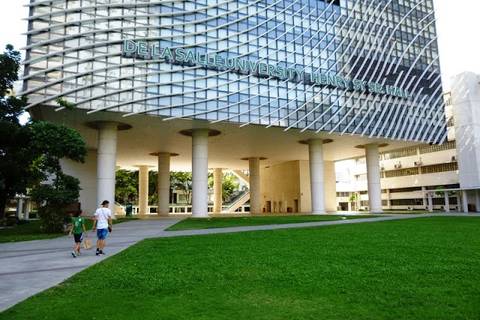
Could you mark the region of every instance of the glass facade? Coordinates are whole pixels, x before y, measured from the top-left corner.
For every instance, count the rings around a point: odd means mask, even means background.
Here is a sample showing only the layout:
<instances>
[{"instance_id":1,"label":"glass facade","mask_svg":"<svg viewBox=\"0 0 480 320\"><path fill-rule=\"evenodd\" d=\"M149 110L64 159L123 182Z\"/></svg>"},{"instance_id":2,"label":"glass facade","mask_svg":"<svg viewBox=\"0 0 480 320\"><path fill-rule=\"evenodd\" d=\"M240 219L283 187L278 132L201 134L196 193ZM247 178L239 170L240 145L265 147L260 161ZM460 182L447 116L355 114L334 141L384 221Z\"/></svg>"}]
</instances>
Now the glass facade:
<instances>
[{"instance_id":1,"label":"glass facade","mask_svg":"<svg viewBox=\"0 0 480 320\"><path fill-rule=\"evenodd\" d=\"M30 106L56 106L55 99L61 97L92 113L104 110L119 112L129 115L146 114L170 119L185 118L274 126L294 129L442 143L446 132L435 25L435 18L432 0L385 0L379 1L357 0L208 0L186 1L126 0L31 0L30 10L27 55L25 63L24 92L30 96ZM237 58L305 73L304 78L296 80L262 74L234 72L225 68L207 68L198 64L178 64L161 57L146 58L127 56L121 51L125 40L140 41L166 49L188 49L202 55L217 55L226 59ZM354 91L351 84L343 86L318 85L304 79L315 73L336 76L363 84ZM408 98L385 93L387 87L397 87L408 92Z\"/></svg>"}]
</instances>

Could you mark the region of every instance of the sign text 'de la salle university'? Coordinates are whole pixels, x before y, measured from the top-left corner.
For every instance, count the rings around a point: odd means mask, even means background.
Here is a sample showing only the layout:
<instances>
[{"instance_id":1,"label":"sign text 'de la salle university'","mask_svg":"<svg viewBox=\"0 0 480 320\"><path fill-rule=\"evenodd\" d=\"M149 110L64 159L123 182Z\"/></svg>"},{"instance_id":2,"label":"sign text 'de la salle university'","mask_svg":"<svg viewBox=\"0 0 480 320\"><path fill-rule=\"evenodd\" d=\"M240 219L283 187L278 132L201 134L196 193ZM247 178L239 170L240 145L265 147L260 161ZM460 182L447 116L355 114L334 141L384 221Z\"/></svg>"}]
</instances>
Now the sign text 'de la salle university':
<instances>
[{"instance_id":1,"label":"sign text 'de la salle university'","mask_svg":"<svg viewBox=\"0 0 480 320\"><path fill-rule=\"evenodd\" d=\"M403 98L408 98L409 94L407 91L397 87L385 85L374 82L368 82L356 79L347 79L341 76L328 73L317 72L309 73L303 71L296 68L290 68L258 61L254 61L235 57L231 58L226 58L219 54L203 54L190 49L178 48L173 49L168 47L162 48L157 44L149 44L144 41L123 40L122 53L124 57L134 57L142 59L163 59L170 63L191 65L195 65L214 70L227 70L244 74L252 74L261 77L269 77L296 82L302 82L306 84L316 85L361 92L386 95Z\"/></svg>"}]
</instances>

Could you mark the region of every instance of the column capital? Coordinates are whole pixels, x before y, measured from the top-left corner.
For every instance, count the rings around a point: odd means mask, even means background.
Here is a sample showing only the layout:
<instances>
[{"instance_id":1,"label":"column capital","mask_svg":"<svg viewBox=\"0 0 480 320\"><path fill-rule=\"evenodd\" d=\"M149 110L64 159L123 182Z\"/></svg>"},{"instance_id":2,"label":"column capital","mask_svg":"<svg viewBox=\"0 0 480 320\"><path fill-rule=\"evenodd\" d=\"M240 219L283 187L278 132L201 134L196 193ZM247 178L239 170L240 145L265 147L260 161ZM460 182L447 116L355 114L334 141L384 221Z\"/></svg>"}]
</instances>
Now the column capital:
<instances>
[{"instance_id":1,"label":"column capital","mask_svg":"<svg viewBox=\"0 0 480 320\"><path fill-rule=\"evenodd\" d=\"M328 144L334 142L334 140L330 139L314 138L310 138L312 139L303 140L299 141L300 144L309 145L313 143L317 143Z\"/></svg>"},{"instance_id":2,"label":"column capital","mask_svg":"<svg viewBox=\"0 0 480 320\"><path fill-rule=\"evenodd\" d=\"M192 137L194 134L201 133L207 133L209 137L212 137L217 136L221 134L221 132L217 130L205 128L200 128L196 129L191 129L181 130L179 133L183 135Z\"/></svg>"},{"instance_id":3,"label":"column capital","mask_svg":"<svg viewBox=\"0 0 480 320\"><path fill-rule=\"evenodd\" d=\"M156 157L160 156L169 155L171 157L175 157L180 155L178 153L162 152L155 152L148 154L152 156L158 156Z\"/></svg>"},{"instance_id":4,"label":"column capital","mask_svg":"<svg viewBox=\"0 0 480 320\"><path fill-rule=\"evenodd\" d=\"M360 149L367 149L365 148L370 147L377 146L379 148L383 148L388 146L390 144L386 143L368 143L370 144L360 145L355 146L355 148Z\"/></svg>"},{"instance_id":5,"label":"column capital","mask_svg":"<svg viewBox=\"0 0 480 320\"><path fill-rule=\"evenodd\" d=\"M257 159L261 161L263 160L267 160L269 158L263 157L243 157L245 158L241 158L241 160L248 161L253 159Z\"/></svg>"},{"instance_id":6,"label":"column capital","mask_svg":"<svg viewBox=\"0 0 480 320\"><path fill-rule=\"evenodd\" d=\"M92 121L86 123L86 126L93 129L97 129L115 128L120 131L128 130L132 128L132 126L128 124L120 122L112 121Z\"/></svg>"},{"instance_id":7,"label":"column capital","mask_svg":"<svg viewBox=\"0 0 480 320\"><path fill-rule=\"evenodd\" d=\"M140 169L145 168L149 169L154 167L155 166L147 165L134 165L134 167L136 167Z\"/></svg>"}]
</instances>

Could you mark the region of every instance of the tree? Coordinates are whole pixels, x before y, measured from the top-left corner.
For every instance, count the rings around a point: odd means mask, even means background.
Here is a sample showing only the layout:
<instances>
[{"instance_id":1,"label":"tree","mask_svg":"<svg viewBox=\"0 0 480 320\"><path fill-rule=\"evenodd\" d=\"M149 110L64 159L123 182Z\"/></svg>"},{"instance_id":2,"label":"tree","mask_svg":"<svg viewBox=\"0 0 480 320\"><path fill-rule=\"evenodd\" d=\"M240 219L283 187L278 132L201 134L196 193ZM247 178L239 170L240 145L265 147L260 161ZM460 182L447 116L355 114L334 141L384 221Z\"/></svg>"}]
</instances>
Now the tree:
<instances>
[{"instance_id":1,"label":"tree","mask_svg":"<svg viewBox=\"0 0 480 320\"><path fill-rule=\"evenodd\" d=\"M83 162L87 152L85 143L78 132L65 126L40 121L31 123L27 126L31 131L31 146L30 151L37 156L31 166L31 170L37 178L39 183L34 185L31 192L32 199L39 204L39 213L42 223L43 230L50 233L62 231L63 223L67 213L67 208L78 201L80 188L78 179L63 173L61 167L60 160L66 158L78 162ZM45 183L48 179L49 183Z\"/></svg>"},{"instance_id":2,"label":"tree","mask_svg":"<svg viewBox=\"0 0 480 320\"><path fill-rule=\"evenodd\" d=\"M229 200L233 193L239 189L239 187L238 178L233 174L228 172L223 174L222 183L222 201L223 201ZM209 173L208 178L208 182L209 188L213 188L214 181L212 173Z\"/></svg>"},{"instance_id":3,"label":"tree","mask_svg":"<svg viewBox=\"0 0 480 320\"><path fill-rule=\"evenodd\" d=\"M78 201L80 188L78 179L74 177L58 172L52 183L41 184L34 187L31 192L32 199L40 205L38 211L41 221L42 230L47 233L55 233L63 231L63 224L65 220L67 207Z\"/></svg>"},{"instance_id":4,"label":"tree","mask_svg":"<svg viewBox=\"0 0 480 320\"><path fill-rule=\"evenodd\" d=\"M358 193L352 193L350 197L349 196L349 201L352 205L353 208L354 206L356 210L357 209L359 209L355 207L357 206L358 199L359 201Z\"/></svg>"},{"instance_id":5,"label":"tree","mask_svg":"<svg viewBox=\"0 0 480 320\"><path fill-rule=\"evenodd\" d=\"M0 221L5 217L5 208L7 200L14 197L18 193L25 193L27 186L33 177L30 166L36 155L30 152L30 141L31 137L29 129L20 125L18 118L23 113L23 109L26 105L26 98L18 98L13 95L13 83L18 80L18 72L21 58L19 52L14 50L11 45L7 45L6 50L3 54L0 54Z\"/></svg>"},{"instance_id":6,"label":"tree","mask_svg":"<svg viewBox=\"0 0 480 320\"><path fill-rule=\"evenodd\" d=\"M120 203L124 205L128 203L136 203L138 198L138 192L137 188L138 184L138 175L131 171L125 170L117 170L116 175L115 200Z\"/></svg>"},{"instance_id":7,"label":"tree","mask_svg":"<svg viewBox=\"0 0 480 320\"><path fill-rule=\"evenodd\" d=\"M183 191L187 199L187 203L191 205L192 183L192 174L189 172L171 172L170 174L170 178L171 186L173 190L179 190Z\"/></svg>"},{"instance_id":8,"label":"tree","mask_svg":"<svg viewBox=\"0 0 480 320\"><path fill-rule=\"evenodd\" d=\"M20 54L9 45L6 49L5 53L0 55L0 219L4 218L6 201L19 193L26 193L28 188L32 188L31 197L40 204L39 210L45 230L50 232L59 231L63 223L67 206L79 200L79 180L64 174L61 169L60 160L64 158L83 163L86 153L86 145L79 133L67 127L43 121L36 121L30 122L25 125L20 124L18 118L22 113L27 101L25 97L18 98L13 95L13 84L18 78L17 74L19 69Z\"/></svg>"},{"instance_id":9,"label":"tree","mask_svg":"<svg viewBox=\"0 0 480 320\"><path fill-rule=\"evenodd\" d=\"M239 189L239 184L238 179L234 174L230 173L226 173L223 178L222 187L222 194L223 202L231 197L233 193Z\"/></svg>"}]
</instances>

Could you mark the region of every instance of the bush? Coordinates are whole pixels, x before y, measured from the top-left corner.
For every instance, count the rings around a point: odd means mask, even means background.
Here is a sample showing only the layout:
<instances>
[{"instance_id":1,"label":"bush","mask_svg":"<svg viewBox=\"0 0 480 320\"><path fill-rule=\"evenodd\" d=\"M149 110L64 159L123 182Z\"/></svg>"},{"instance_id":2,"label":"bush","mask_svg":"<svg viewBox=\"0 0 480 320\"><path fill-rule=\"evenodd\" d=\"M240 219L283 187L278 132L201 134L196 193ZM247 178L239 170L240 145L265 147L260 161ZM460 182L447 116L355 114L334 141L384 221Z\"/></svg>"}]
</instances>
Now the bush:
<instances>
[{"instance_id":1,"label":"bush","mask_svg":"<svg viewBox=\"0 0 480 320\"><path fill-rule=\"evenodd\" d=\"M67 216L67 209L71 204L76 202L79 196L80 187L79 186L79 180L71 176L59 173L52 184L43 184L38 186L33 189L31 194L33 200L40 204L38 210L38 214L40 218L42 231L49 233L64 232L64 223Z\"/></svg>"}]
</instances>

